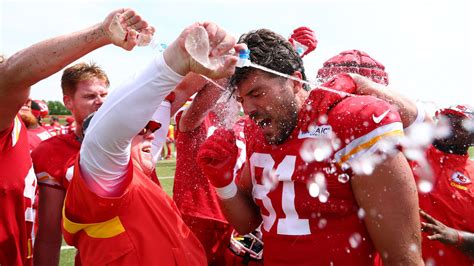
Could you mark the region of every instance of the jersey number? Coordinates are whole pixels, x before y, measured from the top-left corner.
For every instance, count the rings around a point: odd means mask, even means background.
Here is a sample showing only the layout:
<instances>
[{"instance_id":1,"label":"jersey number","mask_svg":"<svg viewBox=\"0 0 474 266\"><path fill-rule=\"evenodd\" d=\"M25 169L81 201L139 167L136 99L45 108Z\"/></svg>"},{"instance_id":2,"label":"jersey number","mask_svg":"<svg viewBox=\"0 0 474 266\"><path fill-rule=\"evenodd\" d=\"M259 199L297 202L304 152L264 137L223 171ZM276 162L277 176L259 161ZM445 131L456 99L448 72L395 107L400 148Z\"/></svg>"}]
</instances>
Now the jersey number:
<instances>
[{"instance_id":1,"label":"jersey number","mask_svg":"<svg viewBox=\"0 0 474 266\"><path fill-rule=\"evenodd\" d=\"M275 176L278 181L283 183L281 204L285 217L283 218L278 218L277 225L277 234L284 235L311 235L309 223L309 219L300 219L295 207L295 191L294 182L290 181L295 170L296 156L287 155L277 166L275 171L275 162L270 154L257 153L253 153L250 159L250 166L253 185L253 192L254 198L262 200L263 205L269 214L270 215L262 215L264 229L268 232L272 228L276 221L276 213L270 198L267 196L270 191L270 186L266 186L262 184L257 184L255 177L255 169L259 168L263 169L263 176L270 176L271 172L274 171Z\"/></svg>"}]
</instances>

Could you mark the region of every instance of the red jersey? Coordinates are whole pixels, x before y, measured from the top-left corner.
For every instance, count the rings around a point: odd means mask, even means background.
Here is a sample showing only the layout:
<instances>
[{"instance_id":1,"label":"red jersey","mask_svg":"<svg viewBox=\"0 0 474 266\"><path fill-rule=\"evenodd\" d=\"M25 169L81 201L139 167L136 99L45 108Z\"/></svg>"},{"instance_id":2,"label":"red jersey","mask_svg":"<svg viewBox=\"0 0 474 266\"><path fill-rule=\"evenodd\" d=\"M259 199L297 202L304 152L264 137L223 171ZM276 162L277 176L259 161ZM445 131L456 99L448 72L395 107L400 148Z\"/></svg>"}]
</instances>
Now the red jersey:
<instances>
[{"instance_id":1,"label":"red jersey","mask_svg":"<svg viewBox=\"0 0 474 266\"><path fill-rule=\"evenodd\" d=\"M344 164L355 159L363 154L370 154L379 142L391 136L401 137L403 133L402 123L398 114L389 104L371 96L344 96L331 92L316 89L311 92L298 115L298 122L288 139L280 145L268 145L260 128L253 123L246 125L247 156L251 173L253 188L252 192L254 200L260 209L263 222L262 230L265 246L264 265L372 265L375 253L373 244L363 221L357 215L359 208L352 191L350 182L337 180L340 175L352 176L351 170L342 170ZM334 136L340 141L339 148L332 151L330 156L320 161L304 162L301 150L305 141L321 140L330 138ZM340 90L351 92L355 90L354 82L347 76L340 76L324 85ZM321 193L310 195L309 186L319 176L324 176L326 191L320 185Z\"/></svg>"},{"instance_id":2,"label":"red jersey","mask_svg":"<svg viewBox=\"0 0 474 266\"><path fill-rule=\"evenodd\" d=\"M10 128L0 133L0 238L0 265L31 265L32 261L32 229L35 217L34 211L32 207L34 200L36 188L36 179L32 167L29 151L27 131L21 119L17 116L12 124Z\"/></svg>"},{"instance_id":3,"label":"red jersey","mask_svg":"<svg viewBox=\"0 0 474 266\"><path fill-rule=\"evenodd\" d=\"M27 130L28 134L28 139L30 150L31 151L32 151L43 141L53 136L48 130L41 126L38 127L34 129L29 129Z\"/></svg>"},{"instance_id":4,"label":"red jersey","mask_svg":"<svg viewBox=\"0 0 474 266\"><path fill-rule=\"evenodd\" d=\"M211 136L216 128L216 124L212 118L208 115L200 126L189 132L181 132L178 126L182 113L181 111L176 117L176 143L177 155L175 177L173 191L173 198L182 214L197 217L216 220L224 223L228 223L223 214L220 208L219 201L214 189L197 164L195 159L202 143L210 136ZM244 126L243 119L234 124L233 129L236 136L236 143L239 149L238 160L234 169L234 174L240 169L245 159L245 140L243 130Z\"/></svg>"},{"instance_id":5,"label":"red jersey","mask_svg":"<svg viewBox=\"0 0 474 266\"><path fill-rule=\"evenodd\" d=\"M473 183L474 173L474 162L470 160L468 155L447 154L437 149L431 145L426 152L426 158L433 172L435 182L431 191L427 193L419 193L419 203L421 208L436 219L448 226L457 229L470 232L474 232L474 187ZM422 254L425 261L430 260L434 261L436 265L472 265L473 261L456 248L437 241L427 239L428 233L423 233L422 248ZM416 181L420 178L417 174L419 166L414 162L409 162L412 166Z\"/></svg>"},{"instance_id":6,"label":"red jersey","mask_svg":"<svg viewBox=\"0 0 474 266\"><path fill-rule=\"evenodd\" d=\"M76 247L79 251L81 262L86 265L206 265L206 255L199 242L182 220L177 209L172 200L162 189L147 176L133 166L132 161L126 177L129 183L126 191L120 197L100 197L89 190L79 171L75 171L66 196L63 214L63 234L67 243ZM75 168L79 170L79 157L76 161Z\"/></svg>"},{"instance_id":7,"label":"red jersey","mask_svg":"<svg viewBox=\"0 0 474 266\"><path fill-rule=\"evenodd\" d=\"M74 162L79 152L81 143L78 140L74 132L68 134L55 136L41 143L31 154L36 175L40 185L46 185L59 188L66 190L73 176Z\"/></svg>"}]
</instances>

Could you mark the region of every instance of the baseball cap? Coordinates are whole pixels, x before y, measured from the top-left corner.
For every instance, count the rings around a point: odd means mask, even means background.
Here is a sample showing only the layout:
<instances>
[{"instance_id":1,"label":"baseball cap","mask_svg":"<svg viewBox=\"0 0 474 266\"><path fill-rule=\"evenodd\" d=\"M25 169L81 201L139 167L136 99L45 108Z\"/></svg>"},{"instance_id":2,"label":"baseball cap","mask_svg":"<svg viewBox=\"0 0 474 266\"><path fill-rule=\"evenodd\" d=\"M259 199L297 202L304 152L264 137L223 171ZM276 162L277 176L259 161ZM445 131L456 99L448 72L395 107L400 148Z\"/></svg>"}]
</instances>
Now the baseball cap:
<instances>
[{"instance_id":1,"label":"baseball cap","mask_svg":"<svg viewBox=\"0 0 474 266\"><path fill-rule=\"evenodd\" d=\"M356 73L371 79L371 80L380 84L387 85L389 84L388 75L385 71L385 66L371 57L365 52L353 49L341 52L341 53L331 58L324 63L322 68L318 70L317 76L317 80L324 83L334 76L341 73Z\"/></svg>"},{"instance_id":2,"label":"baseball cap","mask_svg":"<svg viewBox=\"0 0 474 266\"><path fill-rule=\"evenodd\" d=\"M141 135L145 134L147 131L151 131L153 133L160 128L161 128L161 123L158 123L160 122L154 120L150 120L145 126L138 134ZM92 119L96 112L94 112L90 114L83 120L82 130L83 136L85 136L88 128Z\"/></svg>"},{"instance_id":3,"label":"baseball cap","mask_svg":"<svg viewBox=\"0 0 474 266\"><path fill-rule=\"evenodd\" d=\"M463 118L474 119L474 109L473 107L466 104L462 105L457 105L446 108L443 108L435 112L436 117L438 117L441 115L447 115L449 114L458 116Z\"/></svg>"}]
</instances>

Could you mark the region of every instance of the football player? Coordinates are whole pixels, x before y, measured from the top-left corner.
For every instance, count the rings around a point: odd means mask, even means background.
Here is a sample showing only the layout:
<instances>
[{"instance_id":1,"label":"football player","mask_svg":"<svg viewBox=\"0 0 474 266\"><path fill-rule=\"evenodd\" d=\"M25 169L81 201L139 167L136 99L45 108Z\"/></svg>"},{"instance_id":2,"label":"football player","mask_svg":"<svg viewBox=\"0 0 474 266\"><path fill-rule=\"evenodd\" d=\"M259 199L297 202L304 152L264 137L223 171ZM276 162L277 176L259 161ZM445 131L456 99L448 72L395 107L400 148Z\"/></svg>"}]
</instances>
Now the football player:
<instances>
[{"instance_id":1,"label":"football player","mask_svg":"<svg viewBox=\"0 0 474 266\"><path fill-rule=\"evenodd\" d=\"M373 263L375 251L379 251L385 264L422 265L419 225L418 204L415 183L406 159L395 147L403 134L403 126L399 115L391 105L374 97L352 95L357 89L356 82L347 74L338 75L311 92L299 81L285 78L253 68L238 68L230 80L237 88L236 92L245 112L254 121L246 126L247 161L238 186L232 182L230 165L236 160L237 149L234 144L233 134L224 130L217 131L203 145L198 155L198 160L203 170L215 187L229 221L241 233L251 232L263 221L262 229L265 246L265 265L294 265L337 264L367 265ZM300 79L306 79L302 62L291 45L282 37L268 30L256 30L242 36L240 41L249 47L252 62Z\"/></svg>"}]
</instances>

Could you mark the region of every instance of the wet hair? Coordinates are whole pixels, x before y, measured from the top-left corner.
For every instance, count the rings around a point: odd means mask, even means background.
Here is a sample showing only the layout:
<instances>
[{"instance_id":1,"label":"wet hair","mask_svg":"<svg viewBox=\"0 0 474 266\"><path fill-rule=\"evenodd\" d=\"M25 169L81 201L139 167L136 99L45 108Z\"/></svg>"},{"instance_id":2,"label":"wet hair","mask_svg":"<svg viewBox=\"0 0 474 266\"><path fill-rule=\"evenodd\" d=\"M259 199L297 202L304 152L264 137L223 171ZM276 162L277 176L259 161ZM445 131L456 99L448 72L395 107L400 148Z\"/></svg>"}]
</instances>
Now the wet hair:
<instances>
[{"instance_id":1,"label":"wet hair","mask_svg":"<svg viewBox=\"0 0 474 266\"><path fill-rule=\"evenodd\" d=\"M239 43L245 43L250 51L250 60L254 63L291 76L295 71L301 72L303 80L306 80L306 76L302 60L294 48L287 39L272 31L267 29L258 29L242 35L239 40ZM243 67L241 68L237 68L230 80L230 85L235 88L252 73L257 69L250 67ZM305 91L310 89L307 84L303 84ZM267 74L275 77L279 77L274 74L266 73Z\"/></svg>"},{"instance_id":2,"label":"wet hair","mask_svg":"<svg viewBox=\"0 0 474 266\"><path fill-rule=\"evenodd\" d=\"M95 78L105 81L107 87L109 87L110 83L108 78L105 72L99 66L92 62L88 64L86 63L79 63L65 69L61 78L61 84L63 95L68 95L72 97L75 94L78 83L85 80L89 80Z\"/></svg>"}]
</instances>

